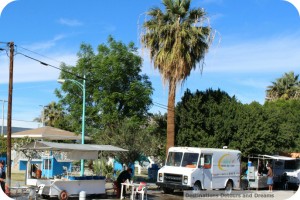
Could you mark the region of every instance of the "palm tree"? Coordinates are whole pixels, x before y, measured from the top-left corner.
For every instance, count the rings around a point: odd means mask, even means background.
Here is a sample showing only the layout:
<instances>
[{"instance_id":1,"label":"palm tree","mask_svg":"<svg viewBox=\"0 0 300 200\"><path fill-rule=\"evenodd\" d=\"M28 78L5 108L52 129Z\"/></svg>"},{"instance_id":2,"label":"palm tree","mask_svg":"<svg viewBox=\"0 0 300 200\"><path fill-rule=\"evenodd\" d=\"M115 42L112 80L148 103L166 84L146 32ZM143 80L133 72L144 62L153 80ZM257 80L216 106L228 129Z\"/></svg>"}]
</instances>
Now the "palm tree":
<instances>
[{"instance_id":1,"label":"palm tree","mask_svg":"<svg viewBox=\"0 0 300 200\"><path fill-rule=\"evenodd\" d=\"M290 73L286 73L280 78L276 79L276 82L272 82L272 85L268 86L268 88L266 91L267 95L266 96L266 100L269 101L273 101L279 99L286 99L284 100L291 99L300 99L300 86L299 75L295 75L294 72L288 72Z\"/></svg>"},{"instance_id":2,"label":"palm tree","mask_svg":"<svg viewBox=\"0 0 300 200\"><path fill-rule=\"evenodd\" d=\"M63 117L63 111L61 105L53 101L48 104L48 105L44 107L44 121L45 125L55 127L55 123L60 119Z\"/></svg>"},{"instance_id":3,"label":"palm tree","mask_svg":"<svg viewBox=\"0 0 300 200\"><path fill-rule=\"evenodd\" d=\"M150 58L154 64L154 68L159 70L160 73L164 82L168 84L168 103L167 126L167 151L170 146L174 146L175 126L174 122L175 110L175 95L177 84L184 82L190 74L192 69L196 68L198 63L204 59L205 54L208 50L209 46L213 39L211 32L211 28L207 25L202 25L206 20L206 14L203 9L199 8L195 9L190 9L191 0L162 0L163 4L165 7L165 12L158 8L153 8L149 10L147 15L151 18L143 24L144 31L141 38L143 46L150 50Z\"/></svg>"}]
</instances>

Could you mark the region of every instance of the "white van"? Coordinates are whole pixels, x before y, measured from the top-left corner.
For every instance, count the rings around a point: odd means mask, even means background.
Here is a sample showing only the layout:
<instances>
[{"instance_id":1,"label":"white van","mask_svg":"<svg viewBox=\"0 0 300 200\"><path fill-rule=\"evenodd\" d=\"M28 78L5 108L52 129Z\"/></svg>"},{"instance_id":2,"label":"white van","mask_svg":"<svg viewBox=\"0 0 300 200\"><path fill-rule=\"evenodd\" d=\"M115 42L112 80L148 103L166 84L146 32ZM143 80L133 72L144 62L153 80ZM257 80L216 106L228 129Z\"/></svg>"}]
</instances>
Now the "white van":
<instances>
[{"instance_id":1,"label":"white van","mask_svg":"<svg viewBox=\"0 0 300 200\"><path fill-rule=\"evenodd\" d=\"M233 189L240 188L240 172L241 152L238 150L206 148L182 147L171 147L169 150L167 159L164 167L163 167L158 171L157 182L156 184L162 188L165 193L172 193L174 189L193 190L199 190L206 189L210 190L215 189L226 189L228 193Z\"/></svg>"}]
</instances>

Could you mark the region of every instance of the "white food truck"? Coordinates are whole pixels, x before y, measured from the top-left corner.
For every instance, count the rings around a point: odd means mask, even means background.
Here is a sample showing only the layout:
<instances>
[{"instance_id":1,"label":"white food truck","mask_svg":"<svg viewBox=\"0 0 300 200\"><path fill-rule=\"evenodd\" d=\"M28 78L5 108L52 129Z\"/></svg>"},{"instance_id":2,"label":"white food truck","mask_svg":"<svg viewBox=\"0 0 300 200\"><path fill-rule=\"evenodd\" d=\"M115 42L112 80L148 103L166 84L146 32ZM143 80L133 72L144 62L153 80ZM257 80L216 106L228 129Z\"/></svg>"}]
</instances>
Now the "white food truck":
<instances>
[{"instance_id":1,"label":"white food truck","mask_svg":"<svg viewBox=\"0 0 300 200\"><path fill-rule=\"evenodd\" d=\"M233 189L240 188L240 172L241 152L238 150L223 149L207 148L181 147L171 147L168 152L168 156L164 167L163 167L158 171L157 182L156 184L162 188L165 193L172 193L174 189L193 190L199 190L206 189L210 190L215 189L226 189L228 193Z\"/></svg>"}]
</instances>

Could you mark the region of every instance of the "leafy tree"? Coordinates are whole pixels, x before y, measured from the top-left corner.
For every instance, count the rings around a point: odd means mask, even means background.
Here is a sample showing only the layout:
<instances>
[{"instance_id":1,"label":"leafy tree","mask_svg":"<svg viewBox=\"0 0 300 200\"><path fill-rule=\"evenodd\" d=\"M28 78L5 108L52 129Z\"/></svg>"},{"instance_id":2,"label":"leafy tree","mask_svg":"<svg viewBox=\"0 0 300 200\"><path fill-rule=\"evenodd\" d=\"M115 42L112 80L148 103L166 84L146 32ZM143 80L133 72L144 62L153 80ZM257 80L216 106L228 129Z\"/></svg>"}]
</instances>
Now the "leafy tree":
<instances>
[{"instance_id":1,"label":"leafy tree","mask_svg":"<svg viewBox=\"0 0 300 200\"><path fill-rule=\"evenodd\" d=\"M136 161L140 161L141 155L151 155L153 151L157 144L155 138L152 127L146 124L135 117L127 118L122 121L122 124L120 124L116 134L103 134L99 137L95 138L98 143L105 141L109 144L120 146L128 150L128 151L124 153L118 154L118 161L125 164L133 163Z\"/></svg>"},{"instance_id":2,"label":"leafy tree","mask_svg":"<svg viewBox=\"0 0 300 200\"><path fill-rule=\"evenodd\" d=\"M166 137L165 137L167 125L167 115L165 114L162 115L159 111L159 113L151 115L150 118L149 125L150 127L149 128L151 131L153 137L152 138L153 148L149 149L151 150L148 155L151 155L156 157L157 160L158 158L158 162L164 163L166 156Z\"/></svg>"},{"instance_id":3,"label":"leafy tree","mask_svg":"<svg viewBox=\"0 0 300 200\"><path fill-rule=\"evenodd\" d=\"M286 73L280 78L276 79L276 82L272 82L272 86L268 86L268 88L266 91L267 94L266 99L268 101L273 101L278 99L282 99L286 100L291 99L300 99L300 88L299 75L295 75L294 72L288 72L290 73Z\"/></svg>"},{"instance_id":4,"label":"leafy tree","mask_svg":"<svg viewBox=\"0 0 300 200\"><path fill-rule=\"evenodd\" d=\"M256 102L252 102L250 105L246 104L241 106L236 112L236 122L237 130L233 137L233 141L231 143L230 147L240 149L245 157L252 154L269 153L273 151L272 149L273 147L271 140L273 138L270 138L271 134L268 129L269 127L266 122L267 117L264 111L263 106Z\"/></svg>"},{"instance_id":5,"label":"leafy tree","mask_svg":"<svg viewBox=\"0 0 300 200\"><path fill-rule=\"evenodd\" d=\"M63 109L62 105L54 101L53 101L48 104L44 106L40 116L35 118L33 121L40 122L44 122L44 125L58 128L62 128L66 130L70 130L70 127L69 129L68 125L67 117Z\"/></svg>"},{"instance_id":6,"label":"leafy tree","mask_svg":"<svg viewBox=\"0 0 300 200\"><path fill-rule=\"evenodd\" d=\"M0 154L6 154L7 150L7 140L8 139L4 138L5 137L1 135L0 138Z\"/></svg>"},{"instance_id":7,"label":"leafy tree","mask_svg":"<svg viewBox=\"0 0 300 200\"><path fill-rule=\"evenodd\" d=\"M108 37L108 45L104 44L99 45L98 50L98 54L95 55L90 45L82 44L78 54L79 59L75 67L63 65L62 67L81 77L85 74L86 80L86 123L87 129L90 134L109 128L112 134L121 122L124 118L136 116L141 119L147 117L147 112L152 103L150 96L153 90L151 83L146 75L140 75L142 64L142 59L137 54L137 49L132 42L128 46L120 42L116 42L112 37ZM66 81L62 86L61 91L57 90L56 93L69 116L73 116L70 120L73 128L79 132L81 125L82 103L82 92L80 88L70 81ZM76 78L71 74L62 71L60 77L64 79L74 79L81 83L80 78Z\"/></svg>"},{"instance_id":8,"label":"leafy tree","mask_svg":"<svg viewBox=\"0 0 300 200\"><path fill-rule=\"evenodd\" d=\"M63 63L62 68L65 70L60 73L60 78L65 79L72 79L82 83L84 75L86 80L86 118L85 122L86 128L86 134L92 137L97 142L103 144L114 144L124 148L128 148L130 152L128 160L122 159L125 163L136 159L137 155L146 152L145 145L140 149L140 143L131 143L136 140L141 141L140 131L146 132L140 128L147 125L148 111L152 103L151 96L153 89L151 83L146 75L141 75L142 59L137 54L137 49L132 42L127 45L115 40L110 36L106 44L99 44L97 54L95 54L91 46L86 44L82 44L78 56L78 60L76 66L68 66ZM66 114L65 118L69 122L69 126L72 131L80 132L81 128L82 102L82 89L70 81L65 81L60 90L56 90L56 94L60 99L60 103L63 107ZM72 72L67 74L66 70ZM119 141L126 141L125 143Z\"/></svg>"},{"instance_id":9,"label":"leafy tree","mask_svg":"<svg viewBox=\"0 0 300 200\"><path fill-rule=\"evenodd\" d=\"M300 100L280 100L272 102L266 102L263 106L256 101L249 104L242 104L237 101L235 97L231 97L226 93L219 90L207 90L203 92L197 91L192 94L188 89L176 107L176 122L177 126L176 137L177 145L182 146L207 147L220 148L227 145L229 148L241 150L244 156L255 154L274 154L282 152L298 152L300 149L300 139L299 135L300 127L299 121L300 115Z\"/></svg>"},{"instance_id":10,"label":"leafy tree","mask_svg":"<svg viewBox=\"0 0 300 200\"><path fill-rule=\"evenodd\" d=\"M44 122L46 126L49 126L56 127L60 128L61 122L63 119L65 114L64 114L62 106L60 104L53 101L44 107Z\"/></svg>"},{"instance_id":11,"label":"leafy tree","mask_svg":"<svg viewBox=\"0 0 300 200\"><path fill-rule=\"evenodd\" d=\"M264 104L265 111L269 119L265 122L269 125L271 133L270 140L273 141L274 148L274 152L299 152L300 148L300 136L299 138L300 126L299 122L300 114L300 100L280 100L273 102L268 102Z\"/></svg>"},{"instance_id":12,"label":"leafy tree","mask_svg":"<svg viewBox=\"0 0 300 200\"><path fill-rule=\"evenodd\" d=\"M163 4L165 7L165 12L158 8L151 8L147 14L150 18L143 26L145 30L142 36L142 42L144 46L149 49L151 58L154 64L154 67L158 69L162 76L162 78L169 86L168 97L167 135L167 149L172 146L174 146L174 137L175 127L174 123L175 115L175 94L177 84L185 80L190 74L192 69L195 69L197 64L202 61L209 47L209 45L212 40L212 36L210 27L202 25L206 18L206 14L203 9L199 8L195 9L191 9L190 6L191 0L162 0Z\"/></svg>"},{"instance_id":13,"label":"leafy tree","mask_svg":"<svg viewBox=\"0 0 300 200\"><path fill-rule=\"evenodd\" d=\"M209 89L204 92L196 91L194 94L187 90L182 98L182 101L177 104L176 111L177 115L176 116L177 132L176 137L177 145L182 146L205 147L221 148L224 146L229 146L231 143L233 135L236 131L237 128L235 124L236 111L240 105L234 97L231 97L226 93L220 90L213 90Z\"/></svg>"}]
</instances>

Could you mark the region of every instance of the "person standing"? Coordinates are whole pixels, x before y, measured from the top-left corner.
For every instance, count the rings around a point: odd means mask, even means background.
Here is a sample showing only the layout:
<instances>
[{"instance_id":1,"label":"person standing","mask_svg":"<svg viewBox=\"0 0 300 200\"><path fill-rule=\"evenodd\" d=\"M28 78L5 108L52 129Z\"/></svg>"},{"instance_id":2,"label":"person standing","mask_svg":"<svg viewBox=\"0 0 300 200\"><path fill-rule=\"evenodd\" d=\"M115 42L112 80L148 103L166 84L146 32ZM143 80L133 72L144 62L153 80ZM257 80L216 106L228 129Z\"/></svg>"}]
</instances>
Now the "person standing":
<instances>
[{"instance_id":1,"label":"person standing","mask_svg":"<svg viewBox=\"0 0 300 200\"><path fill-rule=\"evenodd\" d=\"M121 191L121 185L122 187L121 183L124 183L127 179L130 180L131 180L132 170L133 169L129 168L126 170L122 171L119 175L117 179L117 196L119 199ZM127 191L123 190L124 191L124 195L127 193L125 192Z\"/></svg>"},{"instance_id":2,"label":"person standing","mask_svg":"<svg viewBox=\"0 0 300 200\"><path fill-rule=\"evenodd\" d=\"M4 161L0 161L0 181L1 187L3 191L4 193L5 191L5 183L6 175L4 167Z\"/></svg>"},{"instance_id":3,"label":"person standing","mask_svg":"<svg viewBox=\"0 0 300 200\"><path fill-rule=\"evenodd\" d=\"M273 186L273 172L272 168L270 164L268 164L267 169L268 169L267 178L267 184L269 187L269 192L272 192Z\"/></svg>"}]
</instances>

